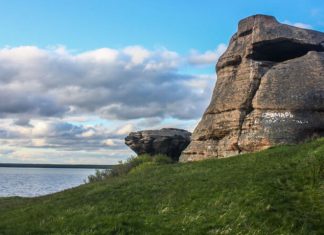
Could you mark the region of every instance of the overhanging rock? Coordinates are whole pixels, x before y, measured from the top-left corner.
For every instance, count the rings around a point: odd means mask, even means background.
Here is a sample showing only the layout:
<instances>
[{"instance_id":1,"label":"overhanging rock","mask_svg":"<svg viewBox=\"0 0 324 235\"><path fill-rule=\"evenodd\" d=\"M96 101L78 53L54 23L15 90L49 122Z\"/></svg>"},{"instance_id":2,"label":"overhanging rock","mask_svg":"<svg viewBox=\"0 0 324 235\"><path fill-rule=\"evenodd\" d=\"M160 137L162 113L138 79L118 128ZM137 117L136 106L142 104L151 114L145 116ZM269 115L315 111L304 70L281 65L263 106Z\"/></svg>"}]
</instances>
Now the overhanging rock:
<instances>
[{"instance_id":1,"label":"overhanging rock","mask_svg":"<svg viewBox=\"0 0 324 235\"><path fill-rule=\"evenodd\" d=\"M181 153L188 145L190 142L191 133L185 130L173 128L164 128L160 130L147 130L135 132L131 132L125 139L125 144L131 148L135 152L139 155L144 154L148 154L153 156L159 154L163 154L168 156L174 160L174 161L178 161Z\"/></svg>"}]
</instances>

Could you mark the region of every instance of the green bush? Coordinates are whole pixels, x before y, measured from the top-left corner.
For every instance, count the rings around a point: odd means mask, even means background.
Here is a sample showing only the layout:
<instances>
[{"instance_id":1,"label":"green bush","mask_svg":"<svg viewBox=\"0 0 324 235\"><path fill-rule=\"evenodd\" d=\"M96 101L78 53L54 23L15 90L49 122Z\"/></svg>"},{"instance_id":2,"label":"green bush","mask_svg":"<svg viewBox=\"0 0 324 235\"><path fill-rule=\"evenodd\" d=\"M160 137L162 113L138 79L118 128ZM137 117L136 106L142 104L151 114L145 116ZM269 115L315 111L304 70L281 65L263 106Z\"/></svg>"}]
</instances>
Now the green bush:
<instances>
[{"instance_id":1,"label":"green bush","mask_svg":"<svg viewBox=\"0 0 324 235\"><path fill-rule=\"evenodd\" d=\"M154 162L158 164L169 164L173 163L173 160L169 157L165 155L161 154L157 154L159 155L155 155L153 159L153 163Z\"/></svg>"},{"instance_id":2,"label":"green bush","mask_svg":"<svg viewBox=\"0 0 324 235\"><path fill-rule=\"evenodd\" d=\"M112 177L117 177L121 176L126 175L131 171L136 168L143 165L149 165L156 164L158 165L169 164L173 163L172 159L169 157L165 155L160 154L153 156L151 156L147 154L146 154L141 155L136 157L132 156L132 157L126 160L126 162L121 162L110 169L100 170L96 170L95 174L93 175L88 176L88 183L100 181Z\"/></svg>"},{"instance_id":3,"label":"green bush","mask_svg":"<svg viewBox=\"0 0 324 235\"><path fill-rule=\"evenodd\" d=\"M100 181L106 178L110 175L111 171L111 169L99 170L97 169L94 175L92 175L88 176L88 182L95 182Z\"/></svg>"}]
</instances>

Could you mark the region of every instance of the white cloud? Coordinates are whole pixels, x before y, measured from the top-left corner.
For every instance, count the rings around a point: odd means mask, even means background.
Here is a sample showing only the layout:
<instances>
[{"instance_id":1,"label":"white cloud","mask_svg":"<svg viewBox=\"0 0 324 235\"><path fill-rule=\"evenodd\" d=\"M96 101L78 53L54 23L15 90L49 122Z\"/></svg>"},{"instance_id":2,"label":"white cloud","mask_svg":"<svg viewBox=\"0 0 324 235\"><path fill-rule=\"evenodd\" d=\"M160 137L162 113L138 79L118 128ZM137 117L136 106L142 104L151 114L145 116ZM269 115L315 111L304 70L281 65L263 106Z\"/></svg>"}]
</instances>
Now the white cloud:
<instances>
[{"instance_id":1,"label":"white cloud","mask_svg":"<svg viewBox=\"0 0 324 235\"><path fill-rule=\"evenodd\" d=\"M193 64L194 65L205 65L216 64L216 63L220 56L224 53L227 48L227 45L223 44L221 44L213 51L207 51L203 53L199 53L198 51L194 50L192 50L191 54L188 59L189 63Z\"/></svg>"},{"instance_id":2,"label":"white cloud","mask_svg":"<svg viewBox=\"0 0 324 235\"><path fill-rule=\"evenodd\" d=\"M111 63L117 60L117 58L119 54L120 53L116 50L108 48L103 48L87 52L80 54L75 58L78 60L82 60L86 62L93 61L94 63L98 62L105 63Z\"/></svg>"},{"instance_id":3,"label":"white cloud","mask_svg":"<svg viewBox=\"0 0 324 235\"><path fill-rule=\"evenodd\" d=\"M104 141L104 144L107 146L116 146L116 144L114 140L112 139L108 139Z\"/></svg>"},{"instance_id":4,"label":"white cloud","mask_svg":"<svg viewBox=\"0 0 324 235\"><path fill-rule=\"evenodd\" d=\"M121 135L126 135L133 131L134 131L134 126L131 124L129 123L125 125L120 128L116 131L116 134Z\"/></svg>"},{"instance_id":5,"label":"white cloud","mask_svg":"<svg viewBox=\"0 0 324 235\"><path fill-rule=\"evenodd\" d=\"M56 49L42 49L30 46L13 48L7 48L0 50L0 74L1 78L0 99L9 101L0 103L0 115L8 117L24 115L30 118L41 117L57 117L86 114L101 115L107 118L135 119L142 117L163 117L167 116L195 118L199 117L203 108L198 105L202 100L206 101L211 88L206 88L206 92L196 92L194 87L190 87L186 85L189 81L198 80L200 76L180 73L179 68L188 62L199 63L208 63L213 60L216 62L218 56L224 49L224 45L220 45L214 53L206 52L206 53L180 57L177 53L163 49L151 51L138 46L134 46L119 50L107 48L103 48L74 55L64 48ZM192 104L197 108L189 115L183 115L181 110L176 112L167 108L178 102Z\"/></svg>"},{"instance_id":6,"label":"white cloud","mask_svg":"<svg viewBox=\"0 0 324 235\"><path fill-rule=\"evenodd\" d=\"M142 64L144 61L145 60L150 57L151 53L151 52L142 47L138 46L131 46L129 47L125 47L127 48L123 49L124 54L125 54L131 57L131 62L135 65Z\"/></svg>"},{"instance_id":7,"label":"white cloud","mask_svg":"<svg viewBox=\"0 0 324 235\"><path fill-rule=\"evenodd\" d=\"M94 136L96 134L95 130L91 129L90 129L86 131L81 134L83 138L84 137L89 138Z\"/></svg>"},{"instance_id":8,"label":"white cloud","mask_svg":"<svg viewBox=\"0 0 324 235\"><path fill-rule=\"evenodd\" d=\"M33 127L31 133L33 136L38 137L42 137L47 135L51 131L48 123L40 121L33 121Z\"/></svg>"},{"instance_id":9,"label":"white cloud","mask_svg":"<svg viewBox=\"0 0 324 235\"><path fill-rule=\"evenodd\" d=\"M282 23L297 27L307 29L313 29L313 27L311 25L303 23L298 22L294 23L291 22L287 20Z\"/></svg>"},{"instance_id":10,"label":"white cloud","mask_svg":"<svg viewBox=\"0 0 324 235\"><path fill-rule=\"evenodd\" d=\"M294 23L293 26L306 29L312 29L313 27L311 25L303 23Z\"/></svg>"},{"instance_id":11,"label":"white cloud","mask_svg":"<svg viewBox=\"0 0 324 235\"><path fill-rule=\"evenodd\" d=\"M36 147L43 147L47 145L46 140L44 139L32 139L32 145Z\"/></svg>"}]
</instances>

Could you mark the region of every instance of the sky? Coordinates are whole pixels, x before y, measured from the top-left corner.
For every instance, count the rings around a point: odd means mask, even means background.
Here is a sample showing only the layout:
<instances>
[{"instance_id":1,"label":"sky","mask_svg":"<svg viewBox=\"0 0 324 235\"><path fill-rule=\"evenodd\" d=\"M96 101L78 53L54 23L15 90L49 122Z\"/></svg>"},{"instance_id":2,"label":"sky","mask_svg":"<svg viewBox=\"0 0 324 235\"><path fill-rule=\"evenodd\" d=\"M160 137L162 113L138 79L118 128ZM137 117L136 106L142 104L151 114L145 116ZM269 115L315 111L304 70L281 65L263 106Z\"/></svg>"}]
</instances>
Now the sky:
<instances>
[{"instance_id":1,"label":"sky","mask_svg":"<svg viewBox=\"0 0 324 235\"><path fill-rule=\"evenodd\" d=\"M209 102L217 78L214 67L221 54L225 51L230 38L236 32L238 20L254 14L266 14L275 16L279 22L310 29L324 31L324 1L320 0L247 0L218 1L204 0L195 1L171 0L156 1L142 0L130 1L118 0L37 0L22 1L14 0L0 0L0 163L114 164L136 154L125 146L123 138L131 131L172 127L193 131Z\"/></svg>"}]
</instances>

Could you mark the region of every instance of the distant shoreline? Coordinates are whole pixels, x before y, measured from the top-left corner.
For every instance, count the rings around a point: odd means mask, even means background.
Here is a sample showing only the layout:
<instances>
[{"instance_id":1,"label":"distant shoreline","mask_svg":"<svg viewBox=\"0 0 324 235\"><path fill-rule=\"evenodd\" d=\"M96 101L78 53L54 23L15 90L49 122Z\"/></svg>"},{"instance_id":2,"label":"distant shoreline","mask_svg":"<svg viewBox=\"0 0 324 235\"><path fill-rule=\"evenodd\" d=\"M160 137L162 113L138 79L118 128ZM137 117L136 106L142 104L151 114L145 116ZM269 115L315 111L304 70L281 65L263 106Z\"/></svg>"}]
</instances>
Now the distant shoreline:
<instances>
[{"instance_id":1,"label":"distant shoreline","mask_svg":"<svg viewBox=\"0 0 324 235\"><path fill-rule=\"evenodd\" d=\"M7 167L26 168L67 168L86 169L108 169L112 168L113 165L94 165L76 164L32 164L14 163L0 163L0 168L3 167Z\"/></svg>"}]
</instances>

